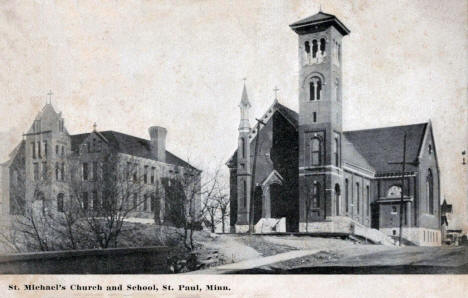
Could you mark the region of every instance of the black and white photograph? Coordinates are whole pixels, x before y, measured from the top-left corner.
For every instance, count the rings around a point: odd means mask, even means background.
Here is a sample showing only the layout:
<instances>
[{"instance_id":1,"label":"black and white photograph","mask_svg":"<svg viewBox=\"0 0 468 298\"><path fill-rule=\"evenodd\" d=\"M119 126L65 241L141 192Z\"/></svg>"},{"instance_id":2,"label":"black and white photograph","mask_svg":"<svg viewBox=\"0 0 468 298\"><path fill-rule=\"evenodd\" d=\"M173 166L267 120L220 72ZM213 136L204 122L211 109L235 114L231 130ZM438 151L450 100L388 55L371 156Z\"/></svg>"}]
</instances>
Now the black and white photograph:
<instances>
[{"instance_id":1,"label":"black and white photograph","mask_svg":"<svg viewBox=\"0 0 468 298\"><path fill-rule=\"evenodd\" d=\"M212 0L97 1L7 0L0 2L0 240L0 291L15 298L24 295L140 296L151 295L187 297L292 297L312 295L308 287L328 288L330 297L360 295L353 278L378 292L377 281L387 292L381 296L444 297L463 297L468 273L468 56L468 2L455 0L331 1L299 0L252 1ZM383 279L397 283L411 277L412 284L393 287ZM340 288L340 282L352 288L347 292Z\"/></svg>"}]
</instances>

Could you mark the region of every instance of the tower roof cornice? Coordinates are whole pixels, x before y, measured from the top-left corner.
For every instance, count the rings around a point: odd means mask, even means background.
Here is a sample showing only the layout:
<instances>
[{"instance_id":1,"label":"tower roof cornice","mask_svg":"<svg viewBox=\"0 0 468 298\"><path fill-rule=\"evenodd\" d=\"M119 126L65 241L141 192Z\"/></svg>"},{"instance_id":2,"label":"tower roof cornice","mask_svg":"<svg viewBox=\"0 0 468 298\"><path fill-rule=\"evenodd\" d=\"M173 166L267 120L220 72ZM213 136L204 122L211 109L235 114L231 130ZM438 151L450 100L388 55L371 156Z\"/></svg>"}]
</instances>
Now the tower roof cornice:
<instances>
[{"instance_id":1,"label":"tower roof cornice","mask_svg":"<svg viewBox=\"0 0 468 298\"><path fill-rule=\"evenodd\" d=\"M296 33L301 34L306 32L311 29L315 26L325 27L326 26L333 26L344 36L350 33L350 31L336 16L322 12L316 14L300 20L290 25L290 28L296 32Z\"/></svg>"}]
</instances>

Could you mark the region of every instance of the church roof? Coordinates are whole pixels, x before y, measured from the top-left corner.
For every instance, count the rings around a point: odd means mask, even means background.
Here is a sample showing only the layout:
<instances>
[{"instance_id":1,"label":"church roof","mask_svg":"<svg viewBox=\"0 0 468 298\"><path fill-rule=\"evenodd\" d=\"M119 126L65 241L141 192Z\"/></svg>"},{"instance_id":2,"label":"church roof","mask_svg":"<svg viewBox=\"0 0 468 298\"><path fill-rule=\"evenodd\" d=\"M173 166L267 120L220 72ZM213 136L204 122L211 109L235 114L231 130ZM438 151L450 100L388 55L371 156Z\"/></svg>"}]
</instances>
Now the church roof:
<instances>
[{"instance_id":1,"label":"church roof","mask_svg":"<svg viewBox=\"0 0 468 298\"><path fill-rule=\"evenodd\" d=\"M406 131L407 135L406 160L408 162L417 161L425 133L427 129L428 123L419 123L410 125L387 127L350 131L343 131L342 149L343 155L343 160L348 163L365 169L376 174L385 173L397 172L401 171L401 165L388 164L389 161L394 162L398 162L402 161L403 151L403 136ZM297 130L298 126L298 113L275 101L274 105L264 114L271 116L270 110L281 113ZM231 157L226 164L234 166L237 161L237 151ZM406 164L407 171L416 171L418 166ZM253 141L255 134L251 136L250 141ZM254 132L256 127L253 127Z\"/></svg>"},{"instance_id":2,"label":"church roof","mask_svg":"<svg viewBox=\"0 0 468 298\"><path fill-rule=\"evenodd\" d=\"M155 160L157 159L151 154L151 142L148 140L129 135L114 131L101 131L97 133L113 148L118 152L134 156ZM166 150L166 163L178 166L187 167L195 169L193 166L170 152ZM74 152L78 151L79 146L91 133L85 133L83 134L71 135L71 145Z\"/></svg>"},{"instance_id":3,"label":"church roof","mask_svg":"<svg viewBox=\"0 0 468 298\"><path fill-rule=\"evenodd\" d=\"M388 162L401 162L403 155L403 138L405 131L407 134L406 157L407 162L417 161L423 139L428 123L420 123L411 125L388 127L343 132L345 138L351 142L356 150L361 154L378 173L393 172L401 171L401 165L396 164L388 164ZM407 171L417 170L417 167L413 165L407 165Z\"/></svg>"},{"instance_id":4,"label":"church roof","mask_svg":"<svg viewBox=\"0 0 468 298\"><path fill-rule=\"evenodd\" d=\"M322 12L316 14L300 20L290 25L290 28L294 30L296 33L300 33L300 31L313 26L314 25L331 25L335 27L341 34L346 35L350 33L350 31L336 16Z\"/></svg>"}]
</instances>

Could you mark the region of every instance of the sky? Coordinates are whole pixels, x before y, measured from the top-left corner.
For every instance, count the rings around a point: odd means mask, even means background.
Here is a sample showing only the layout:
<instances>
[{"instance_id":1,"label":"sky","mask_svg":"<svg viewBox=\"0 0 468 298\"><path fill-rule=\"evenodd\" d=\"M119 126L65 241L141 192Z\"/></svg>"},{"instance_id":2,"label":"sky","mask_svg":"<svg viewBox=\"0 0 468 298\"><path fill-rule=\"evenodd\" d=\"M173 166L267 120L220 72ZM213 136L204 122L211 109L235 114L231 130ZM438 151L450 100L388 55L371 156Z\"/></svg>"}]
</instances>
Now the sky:
<instances>
[{"instance_id":1,"label":"sky","mask_svg":"<svg viewBox=\"0 0 468 298\"><path fill-rule=\"evenodd\" d=\"M441 174L442 194L455 208L454 224L468 229L468 165L462 166L461 152L468 149L467 52L467 1L340 1L211 1L15 1L0 1L0 139L0 161L5 161L44 104L49 90L53 92L52 102L57 111L62 111L68 131L72 134L90 132L95 121L99 130L113 130L149 139L148 127L158 125L168 128L167 149L183 158L188 158L198 167L208 170L224 164L237 146L238 108L245 76L252 108L251 115L259 117L273 102L275 85L279 88L279 102L298 111L298 64L297 35L287 26L300 19L317 13L321 4L323 12L335 14L352 32L344 38L342 47L343 63L343 126L345 130L361 129L432 121Z\"/></svg>"}]
</instances>

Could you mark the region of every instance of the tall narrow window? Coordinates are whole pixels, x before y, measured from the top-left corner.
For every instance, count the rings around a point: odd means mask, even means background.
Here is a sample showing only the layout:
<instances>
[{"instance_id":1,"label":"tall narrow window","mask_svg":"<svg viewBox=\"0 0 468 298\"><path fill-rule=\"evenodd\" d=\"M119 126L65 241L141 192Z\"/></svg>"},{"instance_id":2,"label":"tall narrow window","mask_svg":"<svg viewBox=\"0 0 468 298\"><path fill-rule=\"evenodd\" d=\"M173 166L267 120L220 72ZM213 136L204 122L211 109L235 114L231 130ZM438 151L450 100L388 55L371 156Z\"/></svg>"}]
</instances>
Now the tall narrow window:
<instances>
[{"instance_id":1,"label":"tall narrow window","mask_svg":"<svg viewBox=\"0 0 468 298\"><path fill-rule=\"evenodd\" d=\"M86 180L84 181L88 180L88 162L87 164L86 162L82 164L82 174L83 180Z\"/></svg>"},{"instance_id":2,"label":"tall narrow window","mask_svg":"<svg viewBox=\"0 0 468 298\"><path fill-rule=\"evenodd\" d=\"M245 143L245 139L243 138L241 138L241 144L242 158L245 158L246 156Z\"/></svg>"},{"instance_id":3,"label":"tall narrow window","mask_svg":"<svg viewBox=\"0 0 468 298\"><path fill-rule=\"evenodd\" d=\"M366 186L366 213L368 217L370 214L370 190L369 186Z\"/></svg>"},{"instance_id":4,"label":"tall narrow window","mask_svg":"<svg viewBox=\"0 0 468 298\"><path fill-rule=\"evenodd\" d=\"M313 112L313 122L317 122L317 116L316 112Z\"/></svg>"},{"instance_id":5,"label":"tall narrow window","mask_svg":"<svg viewBox=\"0 0 468 298\"><path fill-rule=\"evenodd\" d=\"M63 181L65 180L64 175L65 169L64 162L61 163L60 176L61 180Z\"/></svg>"},{"instance_id":6,"label":"tall narrow window","mask_svg":"<svg viewBox=\"0 0 468 298\"><path fill-rule=\"evenodd\" d=\"M97 161L93 161L92 166L92 179L95 181L97 181L98 177L98 165Z\"/></svg>"},{"instance_id":7,"label":"tall narrow window","mask_svg":"<svg viewBox=\"0 0 468 298\"><path fill-rule=\"evenodd\" d=\"M148 203L147 204L148 197L145 193L144 197L143 206L143 211L147 211Z\"/></svg>"},{"instance_id":8,"label":"tall narrow window","mask_svg":"<svg viewBox=\"0 0 468 298\"><path fill-rule=\"evenodd\" d=\"M31 142L32 156L33 160L34 159L36 158L36 155L35 142Z\"/></svg>"},{"instance_id":9,"label":"tall narrow window","mask_svg":"<svg viewBox=\"0 0 468 298\"><path fill-rule=\"evenodd\" d=\"M148 182L148 166L146 165L144 166L144 170L143 179L145 184L149 183Z\"/></svg>"},{"instance_id":10,"label":"tall narrow window","mask_svg":"<svg viewBox=\"0 0 468 298\"><path fill-rule=\"evenodd\" d=\"M137 179L138 175L137 169L137 165L136 162L133 166L133 181L136 182L138 178Z\"/></svg>"},{"instance_id":11,"label":"tall narrow window","mask_svg":"<svg viewBox=\"0 0 468 298\"><path fill-rule=\"evenodd\" d=\"M317 40L314 39L312 42L312 57L315 58L317 57L318 48L318 44Z\"/></svg>"},{"instance_id":12,"label":"tall narrow window","mask_svg":"<svg viewBox=\"0 0 468 298\"><path fill-rule=\"evenodd\" d=\"M59 153L59 145L56 145L55 147L56 155L60 154Z\"/></svg>"},{"instance_id":13,"label":"tall narrow window","mask_svg":"<svg viewBox=\"0 0 468 298\"><path fill-rule=\"evenodd\" d=\"M318 137L314 137L313 139L312 137L310 149L311 150L310 155L311 153L311 164L314 165L320 165L320 161L321 143L320 139Z\"/></svg>"},{"instance_id":14,"label":"tall narrow window","mask_svg":"<svg viewBox=\"0 0 468 298\"><path fill-rule=\"evenodd\" d=\"M60 173L59 164L60 163L56 162L55 167L55 171L56 181L59 181L60 177Z\"/></svg>"},{"instance_id":15,"label":"tall narrow window","mask_svg":"<svg viewBox=\"0 0 468 298\"><path fill-rule=\"evenodd\" d=\"M41 158L42 157L41 154L41 143L39 140L37 143L38 157Z\"/></svg>"},{"instance_id":16,"label":"tall narrow window","mask_svg":"<svg viewBox=\"0 0 468 298\"><path fill-rule=\"evenodd\" d=\"M34 180L37 181L39 180L39 163L35 162L33 166L34 166Z\"/></svg>"},{"instance_id":17,"label":"tall narrow window","mask_svg":"<svg viewBox=\"0 0 468 298\"><path fill-rule=\"evenodd\" d=\"M323 38L321 38L320 41L320 50L321 56L325 56L326 44L326 40Z\"/></svg>"},{"instance_id":18,"label":"tall narrow window","mask_svg":"<svg viewBox=\"0 0 468 298\"><path fill-rule=\"evenodd\" d=\"M310 56L311 52L310 45L309 41L306 41L304 45L305 53L306 63L310 63Z\"/></svg>"},{"instance_id":19,"label":"tall narrow window","mask_svg":"<svg viewBox=\"0 0 468 298\"><path fill-rule=\"evenodd\" d=\"M63 193L59 193L57 196L57 211L60 212L64 212L64 195Z\"/></svg>"},{"instance_id":20,"label":"tall narrow window","mask_svg":"<svg viewBox=\"0 0 468 298\"><path fill-rule=\"evenodd\" d=\"M151 170L151 184L154 184L155 180L155 167L152 167Z\"/></svg>"},{"instance_id":21,"label":"tall narrow window","mask_svg":"<svg viewBox=\"0 0 468 298\"><path fill-rule=\"evenodd\" d=\"M138 204L137 205L138 195L139 194L135 193L133 195L133 209L136 209Z\"/></svg>"},{"instance_id":22,"label":"tall narrow window","mask_svg":"<svg viewBox=\"0 0 468 298\"><path fill-rule=\"evenodd\" d=\"M315 100L315 84L314 82L310 82L309 85L309 96L310 94L309 98L311 101Z\"/></svg>"},{"instance_id":23,"label":"tall narrow window","mask_svg":"<svg viewBox=\"0 0 468 298\"><path fill-rule=\"evenodd\" d=\"M88 192L83 192L82 195L82 208L85 210L89 209L88 208Z\"/></svg>"},{"instance_id":24,"label":"tall narrow window","mask_svg":"<svg viewBox=\"0 0 468 298\"><path fill-rule=\"evenodd\" d=\"M245 209L247 205L247 184L245 180L243 182L243 203Z\"/></svg>"},{"instance_id":25,"label":"tall narrow window","mask_svg":"<svg viewBox=\"0 0 468 298\"><path fill-rule=\"evenodd\" d=\"M64 148L65 148L62 144L61 149L61 156L65 156L65 153Z\"/></svg>"},{"instance_id":26,"label":"tall narrow window","mask_svg":"<svg viewBox=\"0 0 468 298\"><path fill-rule=\"evenodd\" d=\"M42 179L45 180L47 179L47 164L48 163L44 162L42 164Z\"/></svg>"},{"instance_id":27,"label":"tall narrow window","mask_svg":"<svg viewBox=\"0 0 468 298\"><path fill-rule=\"evenodd\" d=\"M100 206L99 201L98 194L96 190L93 190L92 195L92 199L93 209L95 210L99 210Z\"/></svg>"},{"instance_id":28,"label":"tall narrow window","mask_svg":"<svg viewBox=\"0 0 468 298\"><path fill-rule=\"evenodd\" d=\"M338 184L336 184L335 187L335 197L336 211L336 215L339 216L340 214L340 209L341 201L340 203L341 197L340 185Z\"/></svg>"},{"instance_id":29,"label":"tall narrow window","mask_svg":"<svg viewBox=\"0 0 468 298\"><path fill-rule=\"evenodd\" d=\"M357 212L359 215L360 211L360 187L359 183L356 183L356 190L357 206Z\"/></svg>"},{"instance_id":30,"label":"tall narrow window","mask_svg":"<svg viewBox=\"0 0 468 298\"><path fill-rule=\"evenodd\" d=\"M312 208L319 208L320 204L320 184L314 181L313 190L313 195Z\"/></svg>"},{"instance_id":31,"label":"tall narrow window","mask_svg":"<svg viewBox=\"0 0 468 298\"><path fill-rule=\"evenodd\" d=\"M345 205L346 213L350 212L349 211L349 183L348 179L345 179Z\"/></svg>"},{"instance_id":32,"label":"tall narrow window","mask_svg":"<svg viewBox=\"0 0 468 298\"><path fill-rule=\"evenodd\" d=\"M433 185L433 175L431 169L428 169L428 172L426 180L426 194L427 198L428 210L430 214L434 214L434 204Z\"/></svg>"},{"instance_id":33,"label":"tall narrow window","mask_svg":"<svg viewBox=\"0 0 468 298\"><path fill-rule=\"evenodd\" d=\"M46 139L44 142L43 140L44 148L44 154L47 159L48 153L48 144Z\"/></svg>"},{"instance_id":34,"label":"tall narrow window","mask_svg":"<svg viewBox=\"0 0 468 298\"><path fill-rule=\"evenodd\" d=\"M339 140L337 136L335 136L334 140L334 144L333 148L335 164L336 167L339 167Z\"/></svg>"},{"instance_id":35,"label":"tall narrow window","mask_svg":"<svg viewBox=\"0 0 468 298\"><path fill-rule=\"evenodd\" d=\"M339 80L340 79L336 78L335 83L335 91L336 101L340 101L339 86Z\"/></svg>"}]
</instances>

